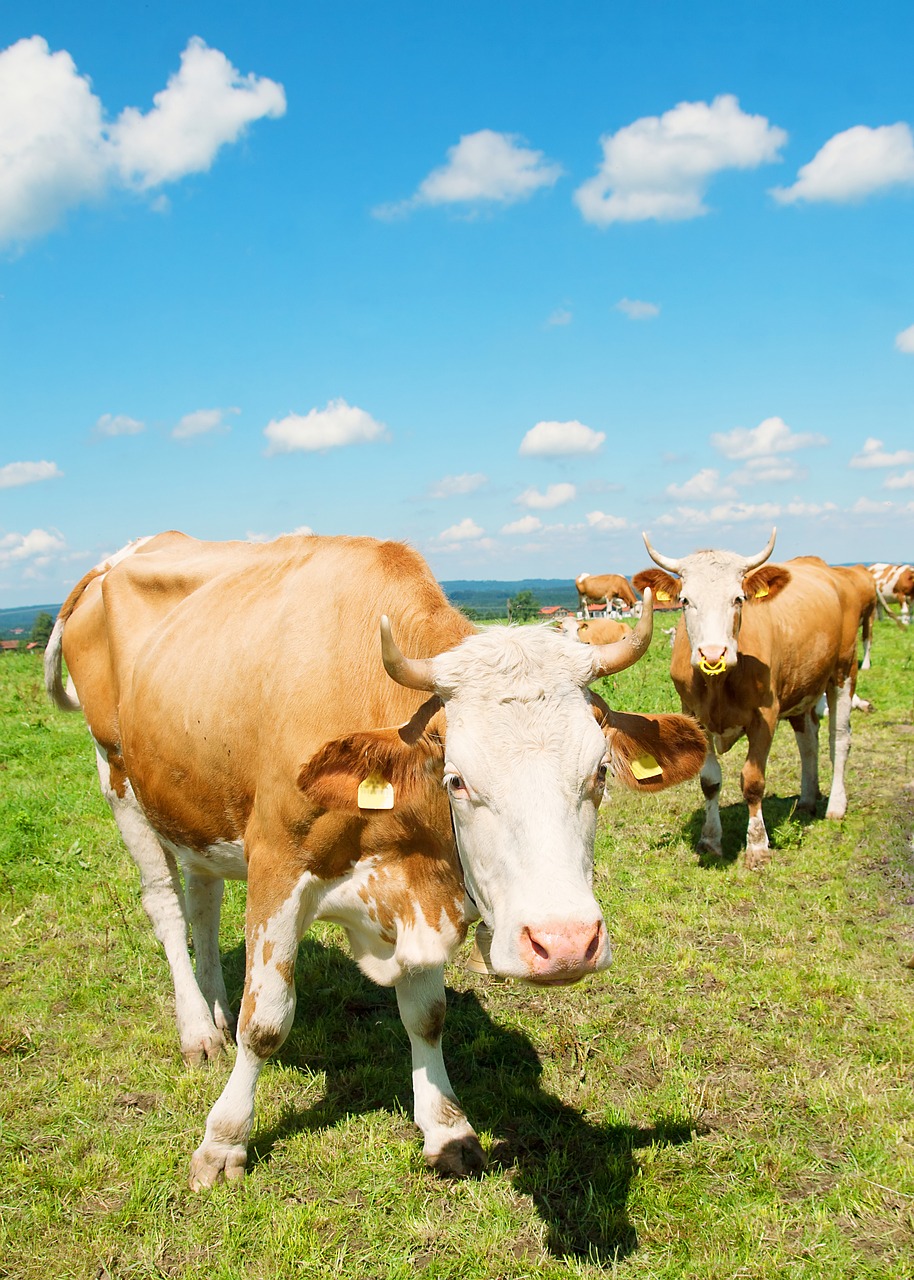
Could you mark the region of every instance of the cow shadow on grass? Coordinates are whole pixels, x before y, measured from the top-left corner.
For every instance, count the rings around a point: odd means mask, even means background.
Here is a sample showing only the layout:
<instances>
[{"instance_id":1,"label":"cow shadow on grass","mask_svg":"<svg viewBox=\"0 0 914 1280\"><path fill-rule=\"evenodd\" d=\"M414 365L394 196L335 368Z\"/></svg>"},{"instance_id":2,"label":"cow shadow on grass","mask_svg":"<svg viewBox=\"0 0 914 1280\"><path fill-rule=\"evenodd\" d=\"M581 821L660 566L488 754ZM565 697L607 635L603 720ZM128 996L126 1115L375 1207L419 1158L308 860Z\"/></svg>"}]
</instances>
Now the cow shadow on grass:
<instances>
[{"instance_id":1,"label":"cow shadow on grass","mask_svg":"<svg viewBox=\"0 0 914 1280\"><path fill-rule=\"evenodd\" d=\"M546 1244L553 1257L574 1257L609 1266L637 1249L637 1235L626 1211L630 1184L637 1171L636 1150L653 1145L680 1145L693 1140L698 1126L663 1119L650 1127L619 1124L597 1125L541 1087L542 1063L526 1034L493 1021L476 991L449 991L444 1050L451 1080L473 1126L497 1136L489 1155L488 1175L508 1176L515 1192L529 1196L546 1227ZM274 1127L255 1130L248 1161L249 1169L269 1160L275 1145L299 1132L327 1129L354 1115L380 1110L412 1112L409 1042L398 1015L394 993L371 984L341 949L306 937L301 944L296 974L299 1002L295 1025L276 1059L285 1065L325 1073L324 1095L310 1107L289 1107ZM244 948L237 948L224 958L230 994L238 999L243 981Z\"/></svg>"},{"instance_id":2,"label":"cow shadow on grass","mask_svg":"<svg viewBox=\"0 0 914 1280\"><path fill-rule=\"evenodd\" d=\"M762 811L772 853L796 846L807 826L824 818L828 798L820 797L815 815L800 811L797 807L799 797L768 794L763 798ZM720 856L703 852L697 853L699 865L709 869L724 869L734 865L745 849L748 821L748 809L744 800L722 805L719 810L722 830L722 852ZM688 817L682 826L682 840L697 851L704 822L705 813L703 805Z\"/></svg>"}]
</instances>

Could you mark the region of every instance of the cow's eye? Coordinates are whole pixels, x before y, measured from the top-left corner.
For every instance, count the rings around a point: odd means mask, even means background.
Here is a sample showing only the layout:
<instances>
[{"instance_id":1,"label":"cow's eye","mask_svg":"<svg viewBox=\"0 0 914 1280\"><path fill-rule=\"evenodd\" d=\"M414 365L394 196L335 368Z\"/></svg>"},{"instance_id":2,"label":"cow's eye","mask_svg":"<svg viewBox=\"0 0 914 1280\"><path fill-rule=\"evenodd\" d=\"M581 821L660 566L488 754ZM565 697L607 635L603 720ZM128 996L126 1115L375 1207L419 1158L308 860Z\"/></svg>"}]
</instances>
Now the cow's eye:
<instances>
[{"instance_id":1,"label":"cow's eye","mask_svg":"<svg viewBox=\"0 0 914 1280\"><path fill-rule=\"evenodd\" d=\"M746 599L745 595L740 594L736 596L733 602L735 606L740 606L744 603Z\"/></svg>"},{"instance_id":2,"label":"cow's eye","mask_svg":"<svg viewBox=\"0 0 914 1280\"><path fill-rule=\"evenodd\" d=\"M605 759L599 766L596 774L597 786L601 788L605 786L608 772L608 763Z\"/></svg>"},{"instance_id":3,"label":"cow's eye","mask_svg":"<svg viewBox=\"0 0 914 1280\"><path fill-rule=\"evenodd\" d=\"M462 778L459 774L452 772L444 774L444 784L450 796L457 799L464 799L468 798L468 791Z\"/></svg>"},{"instance_id":4,"label":"cow's eye","mask_svg":"<svg viewBox=\"0 0 914 1280\"><path fill-rule=\"evenodd\" d=\"M691 602L685 597L681 595L680 599L680 603L683 608L690 607Z\"/></svg>"}]
</instances>

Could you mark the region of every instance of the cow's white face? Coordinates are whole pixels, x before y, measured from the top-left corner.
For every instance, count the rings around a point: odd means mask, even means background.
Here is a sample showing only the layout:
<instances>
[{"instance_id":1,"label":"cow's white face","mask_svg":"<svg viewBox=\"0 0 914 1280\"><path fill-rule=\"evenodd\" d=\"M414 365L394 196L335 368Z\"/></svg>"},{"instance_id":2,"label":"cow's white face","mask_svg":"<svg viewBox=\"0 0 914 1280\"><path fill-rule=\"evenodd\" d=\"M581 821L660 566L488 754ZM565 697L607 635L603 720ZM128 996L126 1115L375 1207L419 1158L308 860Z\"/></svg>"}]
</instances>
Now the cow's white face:
<instances>
[{"instance_id":1,"label":"cow's white face","mask_svg":"<svg viewBox=\"0 0 914 1280\"><path fill-rule=\"evenodd\" d=\"M704 551L682 558L679 568L681 583L679 596L691 649L691 665L710 674L731 669L738 661L738 641L743 605L746 599L745 586L746 560L731 553L718 551Z\"/></svg>"},{"instance_id":2,"label":"cow's white face","mask_svg":"<svg viewBox=\"0 0 914 1280\"><path fill-rule=\"evenodd\" d=\"M491 965L498 973L546 982L569 982L609 964L610 946L603 917L592 891L594 837L606 766L606 740L594 717L585 685L592 674L589 651L555 630L543 628L492 628L433 660L446 717L445 779L468 892L492 931Z\"/></svg>"}]
</instances>

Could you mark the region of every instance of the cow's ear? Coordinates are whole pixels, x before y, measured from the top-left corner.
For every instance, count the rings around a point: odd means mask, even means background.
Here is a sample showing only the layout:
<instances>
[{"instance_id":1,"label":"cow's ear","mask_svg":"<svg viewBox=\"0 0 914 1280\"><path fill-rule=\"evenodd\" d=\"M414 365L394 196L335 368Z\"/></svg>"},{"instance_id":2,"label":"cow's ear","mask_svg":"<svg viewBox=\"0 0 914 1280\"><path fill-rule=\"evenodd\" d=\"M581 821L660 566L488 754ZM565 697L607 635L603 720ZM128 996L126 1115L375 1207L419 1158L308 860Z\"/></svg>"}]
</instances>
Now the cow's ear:
<instances>
[{"instance_id":1,"label":"cow's ear","mask_svg":"<svg viewBox=\"0 0 914 1280\"><path fill-rule=\"evenodd\" d=\"M631 579L632 583L636 590L643 594L645 587L651 587L655 603L668 603L678 600L681 584L679 579L658 568L651 568L639 572Z\"/></svg>"},{"instance_id":2,"label":"cow's ear","mask_svg":"<svg viewBox=\"0 0 914 1280\"><path fill-rule=\"evenodd\" d=\"M747 600L769 601L777 595L787 586L791 579L791 574L785 567L775 564L768 564L763 566L744 579L743 587Z\"/></svg>"},{"instance_id":3,"label":"cow's ear","mask_svg":"<svg viewBox=\"0 0 914 1280\"><path fill-rule=\"evenodd\" d=\"M705 759L707 747L705 735L696 721L687 716L676 714L643 715L617 712L607 709L608 714L603 718L610 769L616 781L632 790L655 792L692 778L700 771Z\"/></svg>"},{"instance_id":4,"label":"cow's ear","mask_svg":"<svg viewBox=\"0 0 914 1280\"><path fill-rule=\"evenodd\" d=\"M299 771L298 786L319 809L356 813L377 808L400 808L412 802L419 791L431 787L439 791L443 762L443 749L437 738L425 737L412 744L405 743L397 730L380 730L347 735L325 744Z\"/></svg>"}]
</instances>

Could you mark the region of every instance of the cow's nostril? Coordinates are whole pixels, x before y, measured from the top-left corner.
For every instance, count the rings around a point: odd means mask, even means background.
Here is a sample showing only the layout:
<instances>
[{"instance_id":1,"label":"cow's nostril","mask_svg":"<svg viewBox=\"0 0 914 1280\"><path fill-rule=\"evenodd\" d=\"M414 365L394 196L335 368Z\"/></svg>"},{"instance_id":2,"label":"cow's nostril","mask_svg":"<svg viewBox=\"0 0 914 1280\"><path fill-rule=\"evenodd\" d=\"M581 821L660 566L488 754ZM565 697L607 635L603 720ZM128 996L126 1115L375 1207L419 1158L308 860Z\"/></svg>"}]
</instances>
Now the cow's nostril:
<instances>
[{"instance_id":1,"label":"cow's nostril","mask_svg":"<svg viewBox=\"0 0 914 1280\"><path fill-rule=\"evenodd\" d=\"M530 943L534 953L541 959L546 960L549 958L549 953L546 947L537 941L528 928L527 932Z\"/></svg>"},{"instance_id":2,"label":"cow's nostril","mask_svg":"<svg viewBox=\"0 0 914 1280\"><path fill-rule=\"evenodd\" d=\"M594 957L599 947L601 931L601 927L598 923L594 934L585 952L585 961L590 962Z\"/></svg>"}]
</instances>

